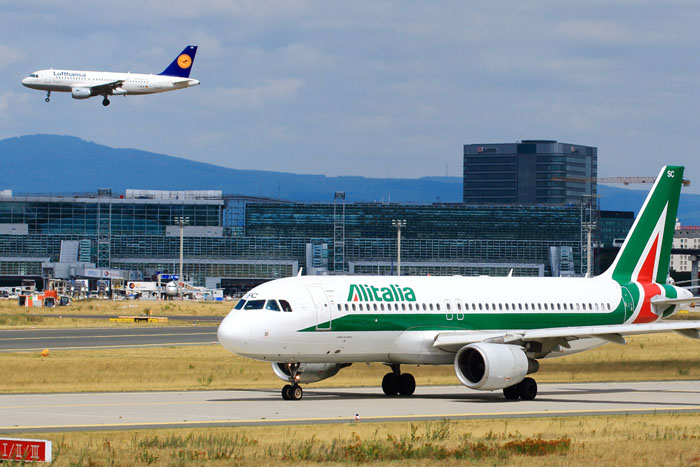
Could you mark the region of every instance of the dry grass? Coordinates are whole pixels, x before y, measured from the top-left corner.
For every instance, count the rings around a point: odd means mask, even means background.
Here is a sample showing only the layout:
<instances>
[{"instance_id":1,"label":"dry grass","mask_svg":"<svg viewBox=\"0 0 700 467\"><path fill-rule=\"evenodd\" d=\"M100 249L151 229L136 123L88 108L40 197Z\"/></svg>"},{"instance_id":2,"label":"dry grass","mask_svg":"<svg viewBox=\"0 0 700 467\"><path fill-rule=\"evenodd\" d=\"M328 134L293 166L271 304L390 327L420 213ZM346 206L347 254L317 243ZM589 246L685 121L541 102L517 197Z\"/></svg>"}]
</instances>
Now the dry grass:
<instances>
[{"instance_id":1,"label":"dry grass","mask_svg":"<svg viewBox=\"0 0 700 467\"><path fill-rule=\"evenodd\" d=\"M102 316L137 316L149 314L153 316L219 316L223 318L234 306L236 302L157 301L116 301L92 299L73 302L72 306L48 308L31 308L21 307L13 300L0 300L0 329L9 329L79 327L101 327L108 326L113 327L126 326L122 323L111 323ZM191 324L189 322L178 320L170 320L169 325ZM71 318L75 315L95 315L97 319L81 318ZM62 318L47 317L48 314L59 314Z\"/></svg>"},{"instance_id":2,"label":"dry grass","mask_svg":"<svg viewBox=\"0 0 700 467\"><path fill-rule=\"evenodd\" d=\"M273 375L269 364L238 357L231 354L218 345L203 346L138 348L107 350L52 350L48 357L42 358L38 352L0 354L4 377L0 381L0 392L7 393L27 392L122 391L257 388L277 388L284 384ZM609 344L600 348L567 357L541 360L541 368L535 378L540 382L565 382L643 380L700 379L700 341L691 340L671 333L633 337L626 346ZM369 365L358 363L340 371L337 376L312 385L312 387L379 386L387 368L379 363ZM452 366L416 366L404 365L401 371L414 373L419 385L457 384Z\"/></svg>"},{"instance_id":3,"label":"dry grass","mask_svg":"<svg viewBox=\"0 0 700 467\"><path fill-rule=\"evenodd\" d=\"M333 425L246 427L125 431L30 434L11 436L49 439L54 442L55 465L268 465L287 464L304 465L366 463L377 465L433 465L438 462L444 465L504 465L529 466L536 464L558 466L583 465L698 465L700 461L700 427L694 414L623 416L445 421L404 423L352 423Z\"/></svg>"}]
</instances>

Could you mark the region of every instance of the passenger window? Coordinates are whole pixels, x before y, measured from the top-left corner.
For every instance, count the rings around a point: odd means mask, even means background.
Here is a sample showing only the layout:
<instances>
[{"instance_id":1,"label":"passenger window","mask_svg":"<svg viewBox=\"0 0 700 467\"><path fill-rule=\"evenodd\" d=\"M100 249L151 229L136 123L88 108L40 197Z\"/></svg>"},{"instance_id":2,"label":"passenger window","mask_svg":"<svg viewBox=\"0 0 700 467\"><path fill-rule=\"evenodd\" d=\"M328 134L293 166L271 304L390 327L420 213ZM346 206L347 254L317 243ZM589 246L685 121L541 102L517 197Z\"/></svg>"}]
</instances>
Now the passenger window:
<instances>
[{"instance_id":1,"label":"passenger window","mask_svg":"<svg viewBox=\"0 0 700 467\"><path fill-rule=\"evenodd\" d=\"M522 303L518 303L518 310L522 311L523 307L522 308Z\"/></svg>"},{"instance_id":2,"label":"passenger window","mask_svg":"<svg viewBox=\"0 0 700 467\"><path fill-rule=\"evenodd\" d=\"M461 311L461 303L459 302L457 302L457 307L458 311Z\"/></svg>"},{"instance_id":3,"label":"passenger window","mask_svg":"<svg viewBox=\"0 0 700 467\"><path fill-rule=\"evenodd\" d=\"M544 304L544 309L545 311L548 310L548 306L545 302Z\"/></svg>"},{"instance_id":4,"label":"passenger window","mask_svg":"<svg viewBox=\"0 0 700 467\"><path fill-rule=\"evenodd\" d=\"M430 311L433 311L433 304L431 303L430 302L429 307Z\"/></svg>"},{"instance_id":5,"label":"passenger window","mask_svg":"<svg viewBox=\"0 0 700 467\"><path fill-rule=\"evenodd\" d=\"M337 304L337 309L338 311L342 311L342 307L341 304Z\"/></svg>"},{"instance_id":6,"label":"passenger window","mask_svg":"<svg viewBox=\"0 0 700 467\"><path fill-rule=\"evenodd\" d=\"M263 309L265 302L265 300L250 300L245 303L243 310L259 310Z\"/></svg>"},{"instance_id":7,"label":"passenger window","mask_svg":"<svg viewBox=\"0 0 700 467\"><path fill-rule=\"evenodd\" d=\"M424 311L428 310L426 308L426 304L424 303L422 304L423 310Z\"/></svg>"},{"instance_id":8,"label":"passenger window","mask_svg":"<svg viewBox=\"0 0 700 467\"><path fill-rule=\"evenodd\" d=\"M599 311L599 307L598 303L595 303L595 310L598 311Z\"/></svg>"},{"instance_id":9,"label":"passenger window","mask_svg":"<svg viewBox=\"0 0 700 467\"><path fill-rule=\"evenodd\" d=\"M484 303L485 310L488 311L489 309L489 305L487 302L485 305Z\"/></svg>"},{"instance_id":10,"label":"passenger window","mask_svg":"<svg viewBox=\"0 0 700 467\"><path fill-rule=\"evenodd\" d=\"M381 306L380 307L381 311L384 311L385 308L383 303L379 305Z\"/></svg>"},{"instance_id":11,"label":"passenger window","mask_svg":"<svg viewBox=\"0 0 700 467\"><path fill-rule=\"evenodd\" d=\"M436 310L439 311L440 311L440 305L438 304L436 304Z\"/></svg>"},{"instance_id":12,"label":"passenger window","mask_svg":"<svg viewBox=\"0 0 700 467\"><path fill-rule=\"evenodd\" d=\"M374 311L377 311L378 309L378 307L376 303L373 304Z\"/></svg>"},{"instance_id":13,"label":"passenger window","mask_svg":"<svg viewBox=\"0 0 700 467\"><path fill-rule=\"evenodd\" d=\"M528 306L527 302L524 306L524 307L527 312L528 308Z\"/></svg>"},{"instance_id":14,"label":"passenger window","mask_svg":"<svg viewBox=\"0 0 700 467\"><path fill-rule=\"evenodd\" d=\"M399 309L399 307L398 303L395 303L394 306L395 311L398 311Z\"/></svg>"},{"instance_id":15,"label":"passenger window","mask_svg":"<svg viewBox=\"0 0 700 467\"><path fill-rule=\"evenodd\" d=\"M482 306L482 303L480 303L479 302L478 307L481 312L483 308Z\"/></svg>"},{"instance_id":16,"label":"passenger window","mask_svg":"<svg viewBox=\"0 0 700 467\"><path fill-rule=\"evenodd\" d=\"M408 307L409 311L412 311L413 310L411 302L410 304L409 302Z\"/></svg>"},{"instance_id":17,"label":"passenger window","mask_svg":"<svg viewBox=\"0 0 700 467\"><path fill-rule=\"evenodd\" d=\"M611 308L610 303L607 303L607 310L609 311Z\"/></svg>"},{"instance_id":18,"label":"passenger window","mask_svg":"<svg viewBox=\"0 0 700 467\"><path fill-rule=\"evenodd\" d=\"M363 304L361 303L359 304L358 305L359 311L363 311Z\"/></svg>"},{"instance_id":19,"label":"passenger window","mask_svg":"<svg viewBox=\"0 0 700 467\"><path fill-rule=\"evenodd\" d=\"M447 311L450 311L451 309L450 303L448 303L450 302L446 303L446 307Z\"/></svg>"},{"instance_id":20,"label":"passenger window","mask_svg":"<svg viewBox=\"0 0 700 467\"><path fill-rule=\"evenodd\" d=\"M508 311L509 309L509 304L507 303L505 303L505 310Z\"/></svg>"},{"instance_id":21,"label":"passenger window","mask_svg":"<svg viewBox=\"0 0 700 467\"><path fill-rule=\"evenodd\" d=\"M567 310L567 305L565 302L563 305L563 309L566 310Z\"/></svg>"},{"instance_id":22,"label":"passenger window","mask_svg":"<svg viewBox=\"0 0 700 467\"><path fill-rule=\"evenodd\" d=\"M266 310L274 311L279 312L280 308L276 301L277 300L267 300L265 307Z\"/></svg>"},{"instance_id":23,"label":"passenger window","mask_svg":"<svg viewBox=\"0 0 700 467\"><path fill-rule=\"evenodd\" d=\"M345 311L349 311L349 306L347 303L344 305Z\"/></svg>"},{"instance_id":24,"label":"passenger window","mask_svg":"<svg viewBox=\"0 0 700 467\"><path fill-rule=\"evenodd\" d=\"M406 308L404 303L402 303L401 306L402 310L405 311L406 311Z\"/></svg>"},{"instance_id":25,"label":"passenger window","mask_svg":"<svg viewBox=\"0 0 700 467\"><path fill-rule=\"evenodd\" d=\"M561 304L557 303L557 310L560 310L561 312Z\"/></svg>"},{"instance_id":26,"label":"passenger window","mask_svg":"<svg viewBox=\"0 0 700 467\"><path fill-rule=\"evenodd\" d=\"M350 306L352 307L352 311L356 311L356 307L354 303Z\"/></svg>"},{"instance_id":27,"label":"passenger window","mask_svg":"<svg viewBox=\"0 0 700 467\"><path fill-rule=\"evenodd\" d=\"M284 300L279 300L279 304L281 305L283 311L286 312L291 312L293 311L291 306L288 301Z\"/></svg>"},{"instance_id":28,"label":"passenger window","mask_svg":"<svg viewBox=\"0 0 700 467\"><path fill-rule=\"evenodd\" d=\"M244 309L243 308L244 306L246 302L247 301L242 299L238 301L238 302L234 308L236 310Z\"/></svg>"}]
</instances>

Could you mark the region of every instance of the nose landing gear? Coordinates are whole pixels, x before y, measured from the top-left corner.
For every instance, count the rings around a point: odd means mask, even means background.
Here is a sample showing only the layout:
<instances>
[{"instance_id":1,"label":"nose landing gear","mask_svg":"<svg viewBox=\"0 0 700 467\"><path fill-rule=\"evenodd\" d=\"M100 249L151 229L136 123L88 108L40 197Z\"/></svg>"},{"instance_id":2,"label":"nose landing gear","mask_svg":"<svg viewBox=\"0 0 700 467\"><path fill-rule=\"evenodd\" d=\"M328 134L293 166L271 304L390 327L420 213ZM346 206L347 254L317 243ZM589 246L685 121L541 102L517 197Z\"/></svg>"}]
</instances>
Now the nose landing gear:
<instances>
[{"instance_id":1,"label":"nose landing gear","mask_svg":"<svg viewBox=\"0 0 700 467\"><path fill-rule=\"evenodd\" d=\"M50 99L51 91L47 91L47 95L45 99L45 102L50 102Z\"/></svg>"},{"instance_id":2,"label":"nose landing gear","mask_svg":"<svg viewBox=\"0 0 700 467\"><path fill-rule=\"evenodd\" d=\"M300 400L303 396L303 389L296 383L292 385L285 385L282 390L282 396L284 400Z\"/></svg>"}]
</instances>

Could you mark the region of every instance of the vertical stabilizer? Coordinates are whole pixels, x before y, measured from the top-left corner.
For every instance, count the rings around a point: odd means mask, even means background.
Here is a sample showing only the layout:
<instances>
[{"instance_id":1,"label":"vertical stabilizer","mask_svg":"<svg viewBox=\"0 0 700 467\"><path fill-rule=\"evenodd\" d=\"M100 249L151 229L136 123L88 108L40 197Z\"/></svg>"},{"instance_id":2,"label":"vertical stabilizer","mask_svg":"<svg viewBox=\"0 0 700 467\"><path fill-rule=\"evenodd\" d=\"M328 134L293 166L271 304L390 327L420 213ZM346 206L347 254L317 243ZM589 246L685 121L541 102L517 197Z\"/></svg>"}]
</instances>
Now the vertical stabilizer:
<instances>
[{"instance_id":1,"label":"vertical stabilizer","mask_svg":"<svg viewBox=\"0 0 700 467\"><path fill-rule=\"evenodd\" d=\"M194 61L197 48L197 46L189 45L182 51L160 75L172 76L188 78Z\"/></svg>"},{"instance_id":2,"label":"vertical stabilizer","mask_svg":"<svg viewBox=\"0 0 700 467\"><path fill-rule=\"evenodd\" d=\"M669 269L671 251L681 187L683 179L684 166L665 166L659 174L619 252L611 266L603 275L612 278L622 285L631 282L647 283L654 282L665 285Z\"/></svg>"}]
</instances>

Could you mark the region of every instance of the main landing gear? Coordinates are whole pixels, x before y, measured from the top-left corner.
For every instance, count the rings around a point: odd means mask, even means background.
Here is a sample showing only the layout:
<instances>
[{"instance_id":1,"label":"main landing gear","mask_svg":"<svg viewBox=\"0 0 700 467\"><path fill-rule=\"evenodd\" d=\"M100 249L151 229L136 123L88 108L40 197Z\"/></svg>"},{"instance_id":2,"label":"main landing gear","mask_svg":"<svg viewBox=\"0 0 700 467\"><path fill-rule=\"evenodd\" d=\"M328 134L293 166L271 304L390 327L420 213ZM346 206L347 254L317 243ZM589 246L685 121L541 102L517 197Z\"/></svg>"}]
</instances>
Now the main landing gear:
<instances>
[{"instance_id":1,"label":"main landing gear","mask_svg":"<svg viewBox=\"0 0 700 467\"><path fill-rule=\"evenodd\" d=\"M383 377L382 384L383 392L388 396L394 396L398 395L405 396L412 396L416 387L415 378L409 373L400 373L400 365L396 364L391 364L392 372L387 374Z\"/></svg>"},{"instance_id":2,"label":"main landing gear","mask_svg":"<svg viewBox=\"0 0 700 467\"><path fill-rule=\"evenodd\" d=\"M110 102L107 96L104 96L102 103L103 106L107 106L110 105Z\"/></svg>"},{"instance_id":3,"label":"main landing gear","mask_svg":"<svg viewBox=\"0 0 700 467\"><path fill-rule=\"evenodd\" d=\"M519 399L526 400L534 400L537 394L537 382L532 378L526 376L520 383L503 389L503 392L506 399L511 400L515 400Z\"/></svg>"},{"instance_id":4,"label":"main landing gear","mask_svg":"<svg viewBox=\"0 0 700 467\"><path fill-rule=\"evenodd\" d=\"M48 92L47 90L47 95L45 99L45 102L50 102L50 98L51 92L50 89Z\"/></svg>"}]
</instances>

